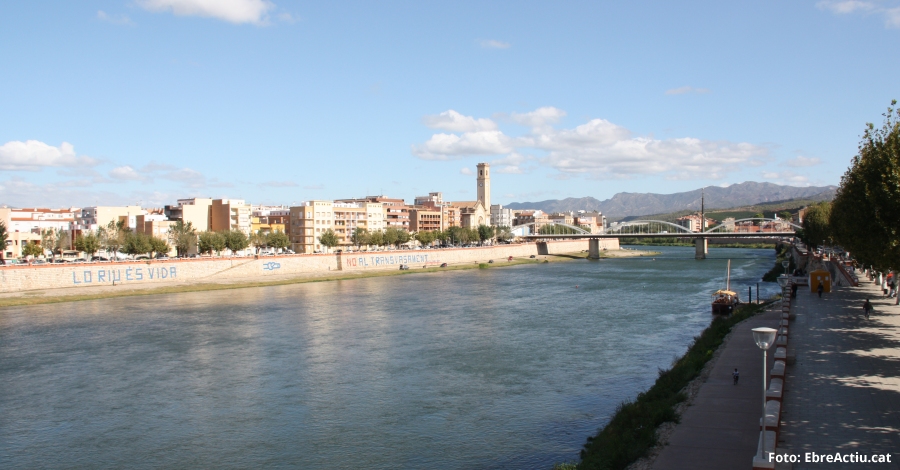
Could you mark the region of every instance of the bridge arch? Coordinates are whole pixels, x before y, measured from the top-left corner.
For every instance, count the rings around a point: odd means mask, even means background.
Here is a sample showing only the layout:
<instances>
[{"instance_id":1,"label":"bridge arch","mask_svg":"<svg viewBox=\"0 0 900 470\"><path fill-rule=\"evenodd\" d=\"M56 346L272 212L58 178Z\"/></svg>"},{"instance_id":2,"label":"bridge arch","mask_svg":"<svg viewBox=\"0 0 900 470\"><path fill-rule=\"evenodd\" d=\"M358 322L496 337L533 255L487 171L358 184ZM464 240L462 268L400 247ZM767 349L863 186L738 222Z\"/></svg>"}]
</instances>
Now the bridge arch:
<instances>
[{"instance_id":1,"label":"bridge arch","mask_svg":"<svg viewBox=\"0 0 900 470\"><path fill-rule=\"evenodd\" d=\"M680 232L689 234L694 233L685 227L674 223L664 221L654 220L635 220L618 224L615 228L611 228L607 229L607 233L615 232L617 231L621 234L621 228L630 226L645 225L652 223L663 225L675 228Z\"/></svg>"},{"instance_id":2,"label":"bridge arch","mask_svg":"<svg viewBox=\"0 0 900 470\"><path fill-rule=\"evenodd\" d=\"M795 229L802 229L802 227L789 221L782 219L760 218L745 218L743 219L736 220L731 224L737 224L741 222L753 221L772 222L785 223L789 225ZM706 230L702 233L709 233L719 231L724 227L721 224L717 226Z\"/></svg>"},{"instance_id":3,"label":"bridge arch","mask_svg":"<svg viewBox=\"0 0 900 470\"><path fill-rule=\"evenodd\" d=\"M535 223L531 222L532 223L523 224L511 227L510 231L516 236L523 236L536 234ZM590 234L590 232L581 227L562 223L544 224L546 225L556 225L572 229L578 234ZM527 234L525 231L527 228Z\"/></svg>"}]
</instances>

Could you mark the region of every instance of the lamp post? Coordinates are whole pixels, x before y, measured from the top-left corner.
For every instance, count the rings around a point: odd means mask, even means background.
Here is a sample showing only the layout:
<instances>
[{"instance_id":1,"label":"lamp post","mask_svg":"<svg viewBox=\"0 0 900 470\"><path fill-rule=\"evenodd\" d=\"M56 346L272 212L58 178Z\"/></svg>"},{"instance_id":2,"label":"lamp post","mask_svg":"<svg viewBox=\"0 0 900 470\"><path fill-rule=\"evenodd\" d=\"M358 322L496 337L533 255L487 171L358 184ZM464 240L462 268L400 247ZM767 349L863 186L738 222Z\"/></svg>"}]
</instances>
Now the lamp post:
<instances>
[{"instance_id":1,"label":"lamp post","mask_svg":"<svg viewBox=\"0 0 900 470\"><path fill-rule=\"evenodd\" d=\"M764 327L752 329L753 338L757 345L763 352L763 359L762 406L762 444L760 448L760 453L759 458L764 462L766 443L766 388L767 374L766 365L767 351L774 343L777 331L775 329Z\"/></svg>"}]
</instances>

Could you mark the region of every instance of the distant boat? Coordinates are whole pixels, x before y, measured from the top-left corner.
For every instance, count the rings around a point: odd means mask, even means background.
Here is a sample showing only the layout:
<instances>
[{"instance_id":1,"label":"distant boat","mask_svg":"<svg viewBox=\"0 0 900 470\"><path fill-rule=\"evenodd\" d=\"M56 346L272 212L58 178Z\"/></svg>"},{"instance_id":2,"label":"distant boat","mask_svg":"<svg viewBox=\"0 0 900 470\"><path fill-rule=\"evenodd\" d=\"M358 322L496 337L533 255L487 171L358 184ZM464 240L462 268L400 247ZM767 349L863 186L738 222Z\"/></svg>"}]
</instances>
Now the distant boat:
<instances>
[{"instance_id":1,"label":"distant boat","mask_svg":"<svg viewBox=\"0 0 900 470\"><path fill-rule=\"evenodd\" d=\"M738 294L735 292L730 290L730 259L728 262L726 273L726 284L725 289L716 291L713 295L713 299L711 305L713 314L723 315L727 315L732 313L736 305L740 303Z\"/></svg>"}]
</instances>

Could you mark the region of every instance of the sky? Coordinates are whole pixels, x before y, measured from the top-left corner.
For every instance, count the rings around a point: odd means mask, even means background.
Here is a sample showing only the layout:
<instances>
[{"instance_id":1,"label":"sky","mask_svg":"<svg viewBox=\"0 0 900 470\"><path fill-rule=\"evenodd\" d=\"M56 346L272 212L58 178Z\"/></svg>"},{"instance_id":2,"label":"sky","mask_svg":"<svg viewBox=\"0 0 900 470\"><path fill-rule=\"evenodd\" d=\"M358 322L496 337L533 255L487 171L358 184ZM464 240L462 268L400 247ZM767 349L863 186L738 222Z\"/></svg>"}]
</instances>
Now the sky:
<instances>
[{"instance_id":1,"label":"sky","mask_svg":"<svg viewBox=\"0 0 900 470\"><path fill-rule=\"evenodd\" d=\"M750 181L807 186L836 185L851 161L867 122L879 124L892 99L900 98L900 0L692 2L465 2L311 2L280 0L53 0L0 3L0 205L52 207L138 204L154 208L188 197L234 197L255 204L284 204L381 194L407 199L437 191L450 201L475 200L475 164L491 163L493 204L588 196L606 199L619 192L670 193Z\"/></svg>"}]
</instances>

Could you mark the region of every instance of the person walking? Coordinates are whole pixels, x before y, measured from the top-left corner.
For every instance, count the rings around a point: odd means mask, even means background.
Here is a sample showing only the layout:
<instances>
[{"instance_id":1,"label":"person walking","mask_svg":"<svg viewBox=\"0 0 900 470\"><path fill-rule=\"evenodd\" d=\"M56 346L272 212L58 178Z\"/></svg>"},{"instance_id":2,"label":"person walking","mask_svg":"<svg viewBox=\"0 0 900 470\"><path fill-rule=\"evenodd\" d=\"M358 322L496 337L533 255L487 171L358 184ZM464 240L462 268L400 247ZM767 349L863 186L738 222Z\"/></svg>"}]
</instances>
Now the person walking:
<instances>
[{"instance_id":1,"label":"person walking","mask_svg":"<svg viewBox=\"0 0 900 470\"><path fill-rule=\"evenodd\" d=\"M821 281L818 285L817 289L818 297L821 298L824 291L824 283L822 282Z\"/></svg>"},{"instance_id":2,"label":"person walking","mask_svg":"<svg viewBox=\"0 0 900 470\"><path fill-rule=\"evenodd\" d=\"M866 300L863 306L866 319L869 319L869 314L873 311L873 307L869 299L866 299Z\"/></svg>"},{"instance_id":3,"label":"person walking","mask_svg":"<svg viewBox=\"0 0 900 470\"><path fill-rule=\"evenodd\" d=\"M733 374L733 385L738 385L739 379L739 372L737 368L735 368Z\"/></svg>"}]
</instances>

